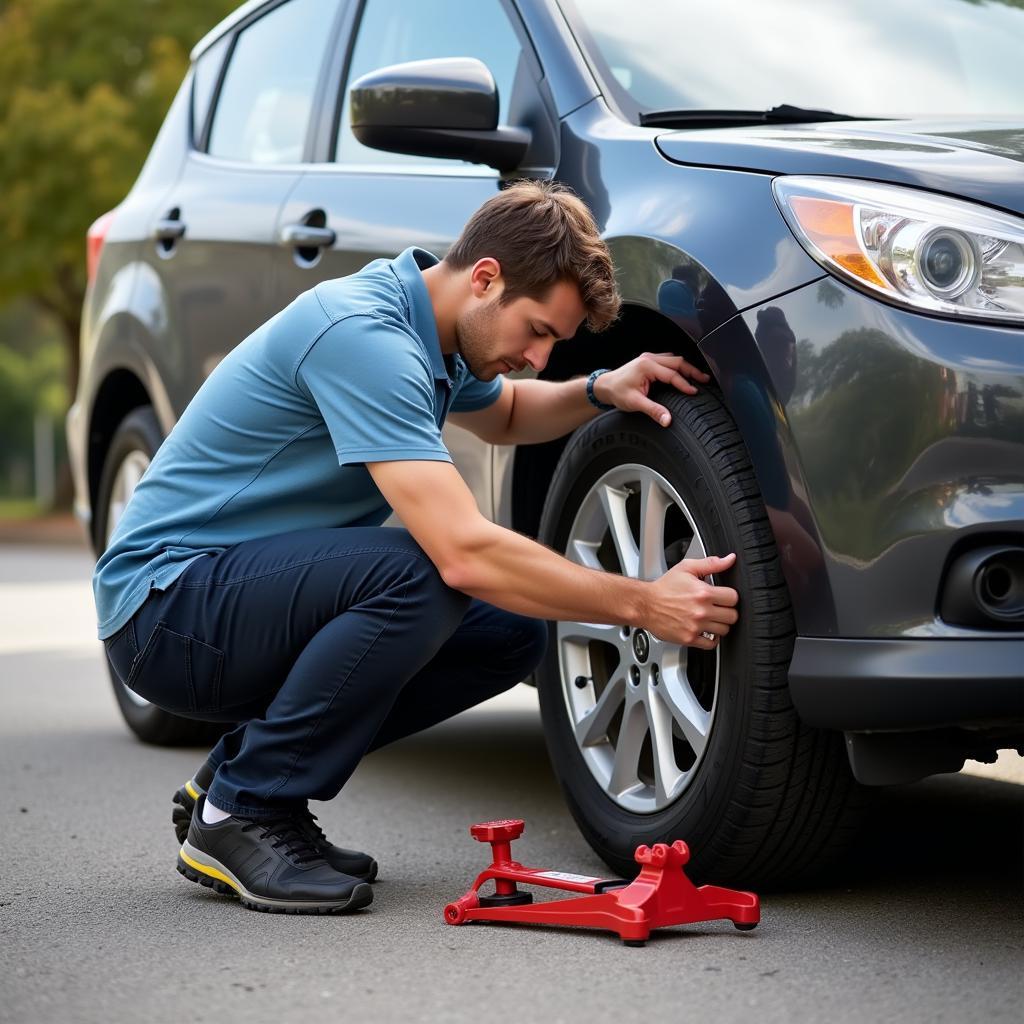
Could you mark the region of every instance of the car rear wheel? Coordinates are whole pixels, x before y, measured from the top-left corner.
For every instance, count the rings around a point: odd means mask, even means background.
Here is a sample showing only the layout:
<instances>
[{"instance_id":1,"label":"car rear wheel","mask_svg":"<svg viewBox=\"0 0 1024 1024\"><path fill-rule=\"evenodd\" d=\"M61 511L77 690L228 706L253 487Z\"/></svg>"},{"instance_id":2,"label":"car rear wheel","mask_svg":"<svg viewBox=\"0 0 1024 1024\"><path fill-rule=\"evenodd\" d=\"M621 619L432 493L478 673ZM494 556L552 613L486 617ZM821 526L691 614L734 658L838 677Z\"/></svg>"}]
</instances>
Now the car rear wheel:
<instances>
[{"instance_id":1,"label":"car rear wheel","mask_svg":"<svg viewBox=\"0 0 1024 1024\"><path fill-rule=\"evenodd\" d=\"M95 550L101 552L106 549L111 535L127 504L163 439L159 424L151 407L143 406L135 409L122 421L111 442L101 477L94 520L95 524L94 542ZM123 685L114 673L109 661L105 659L118 706L127 724L140 739L149 743L168 746L188 745L211 746L224 730L224 726L186 719L170 714L140 697Z\"/></svg>"},{"instance_id":2,"label":"car rear wheel","mask_svg":"<svg viewBox=\"0 0 1024 1024\"><path fill-rule=\"evenodd\" d=\"M547 746L569 806L586 840L617 874L634 874L636 846L683 838L691 847L693 877L758 885L781 884L805 877L841 852L855 833L866 803L866 792L853 780L841 735L804 727L791 705L786 677L795 634L791 607L769 523L743 441L716 392L706 388L693 397L660 389L656 398L673 412L672 426L662 429L645 416L610 412L595 419L570 440L554 472L540 526L540 540L574 561L597 570L653 580L682 559L736 551L737 565L716 582L738 589L740 620L713 652L663 642L645 629L572 622L552 623L552 643L537 676Z\"/></svg>"}]
</instances>

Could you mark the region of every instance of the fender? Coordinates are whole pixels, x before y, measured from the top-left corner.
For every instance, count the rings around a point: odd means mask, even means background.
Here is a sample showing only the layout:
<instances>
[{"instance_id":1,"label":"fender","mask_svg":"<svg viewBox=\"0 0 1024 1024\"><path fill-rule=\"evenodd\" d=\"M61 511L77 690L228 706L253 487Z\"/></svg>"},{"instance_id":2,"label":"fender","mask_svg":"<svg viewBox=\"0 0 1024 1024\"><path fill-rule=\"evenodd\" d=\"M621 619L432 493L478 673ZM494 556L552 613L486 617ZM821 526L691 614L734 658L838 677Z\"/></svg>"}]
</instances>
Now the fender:
<instances>
[{"instance_id":1,"label":"fender","mask_svg":"<svg viewBox=\"0 0 1024 1024\"><path fill-rule=\"evenodd\" d=\"M123 268L122 273L132 275L131 291L127 303L119 308L108 302L97 319L93 350L88 363L88 375L85 385L86 404L92 421L96 398L106 381L117 371L128 371L138 379L148 396L165 434L170 431L180 414L172 402L171 393L181 394L185 368L175 353L179 347L171 344L166 332L166 305L158 276L144 262L135 262ZM112 300L124 291L117 289L109 293Z\"/></svg>"}]
</instances>

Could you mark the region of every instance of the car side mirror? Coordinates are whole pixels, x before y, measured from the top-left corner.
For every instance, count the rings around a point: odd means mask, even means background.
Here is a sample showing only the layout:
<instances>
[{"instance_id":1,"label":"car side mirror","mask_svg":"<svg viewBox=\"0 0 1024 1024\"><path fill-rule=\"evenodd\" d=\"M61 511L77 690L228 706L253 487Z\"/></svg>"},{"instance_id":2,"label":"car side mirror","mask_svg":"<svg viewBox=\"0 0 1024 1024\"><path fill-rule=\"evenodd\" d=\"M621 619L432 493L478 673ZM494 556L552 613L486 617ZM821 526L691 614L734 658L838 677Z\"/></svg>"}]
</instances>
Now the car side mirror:
<instances>
[{"instance_id":1,"label":"car side mirror","mask_svg":"<svg viewBox=\"0 0 1024 1024\"><path fill-rule=\"evenodd\" d=\"M513 171L524 159L532 138L527 128L498 127L499 100L496 84L487 66L477 59L459 57L408 62L378 69L358 78L349 90L352 135L365 146L392 152L430 157L453 158L489 165L501 171Z\"/></svg>"}]
</instances>

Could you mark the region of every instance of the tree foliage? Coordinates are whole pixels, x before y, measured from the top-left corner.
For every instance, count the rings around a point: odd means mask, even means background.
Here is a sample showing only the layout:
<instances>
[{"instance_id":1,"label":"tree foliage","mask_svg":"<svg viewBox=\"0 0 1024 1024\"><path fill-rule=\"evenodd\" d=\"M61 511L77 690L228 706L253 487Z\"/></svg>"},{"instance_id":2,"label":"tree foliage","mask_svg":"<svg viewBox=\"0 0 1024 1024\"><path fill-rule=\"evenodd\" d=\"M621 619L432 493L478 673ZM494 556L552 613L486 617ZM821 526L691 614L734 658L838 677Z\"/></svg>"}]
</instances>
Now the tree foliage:
<instances>
[{"instance_id":1,"label":"tree foliage","mask_svg":"<svg viewBox=\"0 0 1024 1024\"><path fill-rule=\"evenodd\" d=\"M0 497L26 496L31 493L31 468L36 417L42 415L59 427L67 402L64 347L56 323L26 301L18 301L0 310L0 455ZM62 447L59 428L57 432L58 448Z\"/></svg>"},{"instance_id":2,"label":"tree foliage","mask_svg":"<svg viewBox=\"0 0 1024 1024\"><path fill-rule=\"evenodd\" d=\"M22 294L33 298L57 317L71 349L76 345L85 284L85 234L93 219L118 204L131 186L186 69L189 50L199 38L237 4L237 0L8 0L0 3L0 203L0 304Z\"/></svg>"}]
</instances>

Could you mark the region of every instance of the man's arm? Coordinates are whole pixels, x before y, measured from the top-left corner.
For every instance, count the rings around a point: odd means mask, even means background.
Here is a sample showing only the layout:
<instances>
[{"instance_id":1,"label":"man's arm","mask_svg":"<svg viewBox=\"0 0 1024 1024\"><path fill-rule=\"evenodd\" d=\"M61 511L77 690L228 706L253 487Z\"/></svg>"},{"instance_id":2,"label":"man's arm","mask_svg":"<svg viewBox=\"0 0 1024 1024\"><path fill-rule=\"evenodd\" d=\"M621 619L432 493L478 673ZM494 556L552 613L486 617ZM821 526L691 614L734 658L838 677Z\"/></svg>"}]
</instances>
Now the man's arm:
<instances>
[{"instance_id":1,"label":"man's arm","mask_svg":"<svg viewBox=\"0 0 1024 1024\"><path fill-rule=\"evenodd\" d=\"M586 377L578 377L561 383L536 379L505 379L501 395L495 402L481 410L450 414L449 420L493 444L528 444L544 442L566 435L596 416L599 411L586 398ZM645 353L623 366L600 375L595 382L594 393L598 400L627 411L644 412L663 426L669 426L670 416L667 409L647 397L649 388L658 381L670 384L685 394L693 394L697 390L686 377L707 381L707 376L680 357L667 353L655 354Z\"/></svg>"},{"instance_id":2,"label":"man's arm","mask_svg":"<svg viewBox=\"0 0 1024 1024\"><path fill-rule=\"evenodd\" d=\"M504 609L538 618L643 626L663 640L711 649L715 643L700 637L703 630L721 637L737 619L735 590L707 584L699 577L731 567L733 556L682 562L656 581L641 581L579 566L529 538L491 523L479 512L472 494L453 464L439 462L402 461L367 463L367 468L381 492L449 586Z\"/></svg>"},{"instance_id":3,"label":"man's arm","mask_svg":"<svg viewBox=\"0 0 1024 1024\"><path fill-rule=\"evenodd\" d=\"M483 409L470 412L450 413L448 420L493 444L528 444L548 441L568 434L597 415L599 410L587 401L585 392L586 378L579 377L565 382L554 382L535 379L504 379L502 393L496 401Z\"/></svg>"}]
</instances>

